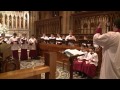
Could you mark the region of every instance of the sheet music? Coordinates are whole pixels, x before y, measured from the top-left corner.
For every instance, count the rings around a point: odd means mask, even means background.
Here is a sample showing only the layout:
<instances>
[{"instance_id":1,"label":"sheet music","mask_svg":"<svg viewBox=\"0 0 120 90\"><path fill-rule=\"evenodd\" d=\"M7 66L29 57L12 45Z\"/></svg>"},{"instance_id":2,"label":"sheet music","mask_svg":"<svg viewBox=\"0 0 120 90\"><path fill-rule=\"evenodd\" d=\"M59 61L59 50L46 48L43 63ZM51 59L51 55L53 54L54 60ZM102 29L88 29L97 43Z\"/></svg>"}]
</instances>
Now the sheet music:
<instances>
[{"instance_id":1,"label":"sheet music","mask_svg":"<svg viewBox=\"0 0 120 90\"><path fill-rule=\"evenodd\" d=\"M82 52L76 49L67 49L63 52L69 57L79 55L83 55L85 53L83 52Z\"/></svg>"}]
</instances>

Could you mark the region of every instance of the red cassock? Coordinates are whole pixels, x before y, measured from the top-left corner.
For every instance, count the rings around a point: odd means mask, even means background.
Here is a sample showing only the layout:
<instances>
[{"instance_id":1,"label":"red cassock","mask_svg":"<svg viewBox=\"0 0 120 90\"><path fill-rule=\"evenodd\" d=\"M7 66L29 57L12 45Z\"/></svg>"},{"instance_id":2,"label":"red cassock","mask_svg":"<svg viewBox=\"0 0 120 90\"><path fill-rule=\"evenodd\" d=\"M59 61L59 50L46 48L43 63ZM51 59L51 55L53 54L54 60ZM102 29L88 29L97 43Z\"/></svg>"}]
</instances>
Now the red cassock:
<instances>
[{"instance_id":1,"label":"red cassock","mask_svg":"<svg viewBox=\"0 0 120 90\"><path fill-rule=\"evenodd\" d=\"M29 57L33 58L37 57L37 51L35 50L30 50ZM31 45L33 45L33 43L28 44Z\"/></svg>"},{"instance_id":2,"label":"red cassock","mask_svg":"<svg viewBox=\"0 0 120 90\"><path fill-rule=\"evenodd\" d=\"M82 71L82 66L85 61L86 60L82 60L80 63L78 60L75 60L73 64L73 70L76 71Z\"/></svg>"},{"instance_id":3,"label":"red cassock","mask_svg":"<svg viewBox=\"0 0 120 90\"><path fill-rule=\"evenodd\" d=\"M36 50L30 50L29 57L34 58L38 57L37 56L37 54Z\"/></svg>"},{"instance_id":4,"label":"red cassock","mask_svg":"<svg viewBox=\"0 0 120 90\"><path fill-rule=\"evenodd\" d=\"M21 58L20 56L21 60L27 60L28 59L27 50L28 49L21 49Z\"/></svg>"},{"instance_id":5,"label":"red cassock","mask_svg":"<svg viewBox=\"0 0 120 90\"><path fill-rule=\"evenodd\" d=\"M97 67L93 64L89 64L87 70L86 75L93 78L94 77L96 76L96 71Z\"/></svg>"},{"instance_id":6,"label":"red cassock","mask_svg":"<svg viewBox=\"0 0 120 90\"><path fill-rule=\"evenodd\" d=\"M81 71L85 73L86 75L89 67L89 63L86 64L86 62L84 62L82 68L82 70Z\"/></svg>"},{"instance_id":7,"label":"red cassock","mask_svg":"<svg viewBox=\"0 0 120 90\"><path fill-rule=\"evenodd\" d=\"M19 47L19 43L18 40L19 42L19 37L10 37L9 41L11 45L12 54L13 58L19 60L18 51Z\"/></svg>"},{"instance_id":8,"label":"red cassock","mask_svg":"<svg viewBox=\"0 0 120 90\"><path fill-rule=\"evenodd\" d=\"M84 72L84 67L86 64L86 60L84 60L81 66L80 71L83 72Z\"/></svg>"},{"instance_id":9,"label":"red cassock","mask_svg":"<svg viewBox=\"0 0 120 90\"><path fill-rule=\"evenodd\" d=\"M33 59L37 57L37 52L36 48L37 40L34 38L30 38L29 41L29 49L30 47L29 57L33 58Z\"/></svg>"},{"instance_id":10,"label":"red cassock","mask_svg":"<svg viewBox=\"0 0 120 90\"><path fill-rule=\"evenodd\" d=\"M12 50L13 56L14 59L19 60L18 51L19 50Z\"/></svg>"},{"instance_id":11,"label":"red cassock","mask_svg":"<svg viewBox=\"0 0 120 90\"><path fill-rule=\"evenodd\" d=\"M92 78L96 76L96 66L93 64L86 63L88 64L84 63L82 69L83 72L88 76Z\"/></svg>"},{"instance_id":12,"label":"red cassock","mask_svg":"<svg viewBox=\"0 0 120 90\"><path fill-rule=\"evenodd\" d=\"M22 43L20 44L22 44L21 51L21 55L20 59L23 60L27 60L28 59L27 48L28 44L27 46L27 41L22 39Z\"/></svg>"},{"instance_id":13,"label":"red cassock","mask_svg":"<svg viewBox=\"0 0 120 90\"><path fill-rule=\"evenodd\" d=\"M19 60L18 51L19 50L12 50L13 58L17 60ZM19 44L18 41L15 41L13 42L10 43L13 44L16 42L18 44Z\"/></svg>"}]
</instances>

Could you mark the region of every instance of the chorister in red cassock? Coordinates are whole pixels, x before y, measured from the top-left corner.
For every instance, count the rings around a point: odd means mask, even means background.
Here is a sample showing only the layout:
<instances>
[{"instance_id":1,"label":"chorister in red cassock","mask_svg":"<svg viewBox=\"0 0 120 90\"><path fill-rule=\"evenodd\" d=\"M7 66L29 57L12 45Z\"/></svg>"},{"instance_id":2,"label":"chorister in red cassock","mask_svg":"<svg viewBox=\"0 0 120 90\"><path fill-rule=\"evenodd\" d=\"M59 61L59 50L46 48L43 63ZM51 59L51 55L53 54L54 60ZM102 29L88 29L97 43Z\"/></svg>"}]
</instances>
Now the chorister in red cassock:
<instances>
[{"instance_id":1,"label":"chorister in red cassock","mask_svg":"<svg viewBox=\"0 0 120 90\"><path fill-rule=\"evenodd\" d=\"M28 46L28 40L26 36L26 33L23 33L22 36L21 40L20 38L20 43L21 51L20 60L27 60L28 58L28 52L27 54Z\"/></svg>"},{"instance_id":2,"label":"chorister in red cassock","mask_svg":"<svg viewBox=\"0 0 120 90\"><path fill-rule=\"evenodd\" d=\"M85 61L87 57L88 52L85 50L85 46L83 45L82 44L81 49L80 51L85 55L79 56L78 55L77 59L75 59L73 65L73 69L74 71L78 71L78 72L82 71L81 68L82 70L82 66Z\"/></svg>"},{"instance_id":3,"label":"chorister in red cassock","mask_svg":"<svg viewBox=\"0 0 120 90\"><path fill-rule=\"evenodd\" d=\"M15 32L11 38L10 36L9 42L11 45L12 55L13 53L12 57L13 55L13 58L19 60L19 58L18 51L20 47L19 42L19 36L18 38L16 33Z\"/></svg>"},{"instance_id":4,"label":"chorister in red cassock","mask_svg":"<svg viewBox=\"0 0 120 90\"><path fill-rule=\"evenodd\" d=\"M35 39L34 35L32 35L28 42L29 43L29 47L30 53L29 51L29 56L31 59L35 59L37 56L36 46L37 42L36 37Z\"/></svg>"},{"instance_id":5,"label":"chorister in red cassock","mask_svg":"<svg viewBox=\"0 0 120 90\"><path fill-rule=\"evenodd\" d=\"M95 48L94 47L90 47L89 49L89 53L88 54L85 62L83 63L81 71L85 74L88 75L86 76L92 78L96 76L96 71L98 63L98 56L96 52L95 53Z\"/></svg>"}]
</instances>

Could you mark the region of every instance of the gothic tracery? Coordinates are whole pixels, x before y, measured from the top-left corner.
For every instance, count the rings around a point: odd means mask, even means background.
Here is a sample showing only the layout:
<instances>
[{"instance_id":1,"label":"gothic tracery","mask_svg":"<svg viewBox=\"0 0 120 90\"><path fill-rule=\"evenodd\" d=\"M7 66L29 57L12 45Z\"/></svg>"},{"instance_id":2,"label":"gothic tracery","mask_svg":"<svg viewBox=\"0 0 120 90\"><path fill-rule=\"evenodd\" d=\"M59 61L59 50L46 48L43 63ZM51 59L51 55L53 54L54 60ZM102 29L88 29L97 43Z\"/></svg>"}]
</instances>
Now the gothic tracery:
<instances>
[{"instance_id":1,"label":"gothic tracery","mask_svg":"<svg viewBox=\"0 0 120 90\"><path fill-rule=\"evenodd\" d=\"M14 32L21 32L22 31L23 33L23 29L25 32L27 29L27 33L29 29L29 11L0 11L0 22L2 25L6 25L9 29L10 34L12 34Z\"/></svg>"}]
</instances>

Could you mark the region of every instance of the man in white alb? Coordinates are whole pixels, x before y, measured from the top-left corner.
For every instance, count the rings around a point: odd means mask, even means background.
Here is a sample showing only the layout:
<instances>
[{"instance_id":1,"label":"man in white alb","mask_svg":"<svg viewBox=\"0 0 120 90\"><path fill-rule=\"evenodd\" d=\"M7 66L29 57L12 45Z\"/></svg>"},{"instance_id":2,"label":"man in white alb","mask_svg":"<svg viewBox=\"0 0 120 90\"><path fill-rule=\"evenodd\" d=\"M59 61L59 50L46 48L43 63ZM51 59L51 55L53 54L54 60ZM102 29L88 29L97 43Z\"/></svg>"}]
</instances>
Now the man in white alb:
<instances>
[{"instance_id":1,"label":"man in white alb","mask_svg":"<svg viewBox=\"0 0 120 90\"><path fill-rule=\"evenodd\" d=\"M104 34L99 34L103 32L102 31L101 24L99 24L98 29L97 27L96 33L93 38L93 41L97 44L103 47L102 55L103 55L101 68L100 75L100 79L120 79L120 19L116 19L114 22L113 29L113 31L110 31Z\"/></svg>"}]
</instances>

